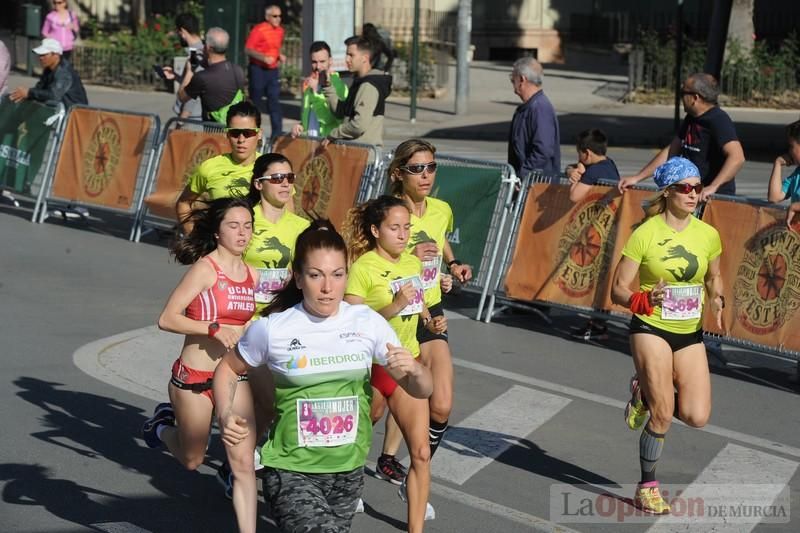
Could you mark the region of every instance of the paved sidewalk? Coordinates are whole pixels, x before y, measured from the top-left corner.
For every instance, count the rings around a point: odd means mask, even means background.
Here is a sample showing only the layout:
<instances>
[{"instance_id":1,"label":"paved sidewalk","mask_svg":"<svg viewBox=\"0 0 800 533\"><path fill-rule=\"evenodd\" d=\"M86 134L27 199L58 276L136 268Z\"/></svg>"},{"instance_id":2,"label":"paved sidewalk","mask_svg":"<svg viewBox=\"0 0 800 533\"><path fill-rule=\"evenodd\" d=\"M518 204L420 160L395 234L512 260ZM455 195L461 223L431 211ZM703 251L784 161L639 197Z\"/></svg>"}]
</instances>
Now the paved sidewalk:
<instances>
[{"instance_id":1,"label":"paved sidewalk","mask_svg":"<svg viewBox=\"0 0 800 533\"><path fill-rule=\"evenodd\" d=\"M573 145L578 131L597 126L608 132L611 146L653 147L667 144L672 134L674 107L663 105L624 104L612 99L627 85L626 77L618 74L598 74L588 70L594 65L584 58L579 65L545 66L545 91L558 111L563 145ZM419 99L415 124L409 121L410 103L409 97L391 96L387 105L385 133L386 145L390 147L411 136L474 141L506 141L512 113L520 101L513 93L508 80L511 64L477 61L470 64L470 90L467 114L455 116L453 87L455 82L455 68L450 68L450 89L444 99ZM800 111L733 108L726 108L734 120L748 156L756 154L771 154L784 145L783 125L798 119ZM135 111L157 113L164 122L172 116L171 107L175 96L165 92L130 91L96 86L87 86L90 105ZM284 129L289 130L299 119L299 100L283 100L285 114ZM34 84L36 80L14 72L9 78L9 87Z\"/></svg>"}]
</instances>

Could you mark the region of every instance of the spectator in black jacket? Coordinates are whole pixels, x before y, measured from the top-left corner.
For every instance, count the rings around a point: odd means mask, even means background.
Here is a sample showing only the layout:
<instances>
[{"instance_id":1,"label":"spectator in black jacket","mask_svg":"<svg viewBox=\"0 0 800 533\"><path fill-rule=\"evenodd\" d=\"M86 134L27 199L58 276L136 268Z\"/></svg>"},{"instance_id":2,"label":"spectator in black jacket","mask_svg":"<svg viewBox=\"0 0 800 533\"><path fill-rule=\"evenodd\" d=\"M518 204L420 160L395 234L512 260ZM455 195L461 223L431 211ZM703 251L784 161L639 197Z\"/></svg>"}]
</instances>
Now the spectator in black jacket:
<instances>
[{"instance_id":1,"label":"spectator in black jacket","mask_svg":"<svg viewBox=\"0 0 800 533\"><path fill-rule=\"evenodd\" d=\"M551 176L560 173L560 136L558 120L553 106L542 90L543 78L543 69L540 63L531 57L523 57L514 63L510 79L515 93L523 102L516 110L511 123L508 152L508 161L520 178L536 170L541 170L546 175Z\"/></svg>"},{"instance_id":2,"label":"spectator in black jacket","mask_svg":"<svg viewBox=\"0 0 800 533\"><path fill-rule=\"evenodd\" d=\"M86 92L78 75L68 60L62 57L63 51L61 44L57 40L50 38L45 38L40 45L32 50L38 55L43 72L37 84L32 88L19 87L10 93L11 101L20 102L28 99L42 102L62 102L66 108L74 104L88 104Z\"/></svg>"}]
</instances>

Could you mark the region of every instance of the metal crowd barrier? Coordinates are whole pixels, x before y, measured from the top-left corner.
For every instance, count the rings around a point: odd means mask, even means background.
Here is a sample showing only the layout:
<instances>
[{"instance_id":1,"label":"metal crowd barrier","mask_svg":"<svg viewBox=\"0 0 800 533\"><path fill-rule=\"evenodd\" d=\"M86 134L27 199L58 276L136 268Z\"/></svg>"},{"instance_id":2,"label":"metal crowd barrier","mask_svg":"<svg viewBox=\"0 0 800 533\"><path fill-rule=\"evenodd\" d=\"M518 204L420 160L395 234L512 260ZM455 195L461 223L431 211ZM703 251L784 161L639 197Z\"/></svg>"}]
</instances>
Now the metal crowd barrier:
<instances>
[{"instance_id":1,"label":"metal crowd barrier","mask_svg":"<svg viewBox=\"0 0 800 533\"><path fill-rule=\"evenodd\" d=\"M501 245L505 240L507 222L516 207L514 193L519 181L511 165L484 160L464 158L437 152L436 159L438 166L433 196L446 201L453 210L456 230L448 239L456 257L473 266L475 277L463 287L464 291L480 294L476 320L480 319L493 276ZM390 151L382 160L381 171L376 180L370 198L374 198L389 191L389 179L386 169L393 156ZM469 245L483 241L480 250L469 250ZM461 226L469 226L462 236L459 231ZM485 230L486 235L474 235ZM486 190L487 185L494 189L490 191Z\"/></svg>"},{"instance_id":2,"label":"metal crowd barrier","mask_svg":"<svg viewBox=\"0 0 800 533\"><path fill-rule=\"evenodd\" d=\"M5 161L0 170L0 188L4 200L18 206L17 197L26 198L36 203L43 190L43 184L51 171L60 139L65 113L65 109L62 103L49 103L45 104L33 101L25 101L18 104L12 103L7 94L0 99L0 109L4 110L0 118L0 158ZM40 145L41 140L38 136L46 129L47 136L44 146ZM37 156L41 149L42 161L37 165ZM35 209L31 220L36 218Z\"/></svg>"},{"instance_id":3,"label":"metal crowd barrier","mask_svg":"<svg viewBox=\"0 0 800 533\"><path fill-rule=\"evenodd\" d=\"M529 192L533 184L542 183L568 186L570 181L563 175L553 176L547 176L537 170L527 175L523 181L518 200L512 213L512 222L509 229L509 236L508 245L500 258L500 263L497 269L497 275L489 292L489 300L484 322L490 323L492 319L500 310L495 308L498 302L504 307L520 308L537 313L549 323L551 319L539 310L543 306L559 308L601 318L617 318L621 320L627 320L629 316L624 314L540 300L534 301L526 301L514 299L508 296L502 288L512 261L518 238L523 215L523 209L527 202ZM635 185L630 189L657 192L657 188L651 185ZM597 184L616 188L617 182L600 180Z\"/></svg>"},{"instance_id":4,"label":"metal crowd barrier","mask_svg":"<svg viewBox=\"0 0 800 533\"><path fill-rule=\"evenodd\" d=\"M375 187L382 168L383 161L380 148L374 145L345 140L335 140L330 144L358 147L368 150L369 154L367 164L362 173L360 183L354 204L358 204L370 198ZM268 146L269 151L274 151L274 147L279 142L279 138L288 139L293 138L288 134L283 133L273 137ZM326 137L303 135L297 138L311 141L322 142ZM300 169L295 169L296 172Z\"/></svg>"},{"instance_id":5,"label":"metal crowd barrier","mask_svg":"<svg viewBox=\"0 0 800 533\"><path fill-rule=\"evenodd\" d=\"M159 136L155 157L156 164L151 166L151 171L146 177L144 185L144 193L139 198L135 218L130 237L130 241L139 242L142 235L156 229L169 230L175 227L177 223L177 217L153 212L146 202L146 198L155 193L169 194L169 190L175 186L175 201L185 186L186 179L196 165L208 158L221 152L208 145L212 139L220 137L225 131L225 127L216 122L209 122L173 117L168 120ZM178 181L175 175L166 175L162 177L161 172L169 173L170 169L164 168L166 162L165 150L171 146L173 134L178 131L199 134L206 134L209 142L203 143L185 158L172 163L179 165L179 169L171 169L181 173ZM202 144L206 144L208 154L196 151L204 149ZM227 140L223 137L221 142L227 146ZM194 155L201 156L199 160L195 160ZM179 150L180 146L174 147Z\"/></svg>"},{"instance_id":6,"label":"metal crowd barrier","mask_svg":"<svg viewBox=\"0 0 800 533\"><path fill-rule=\"evenodd\" d=\"M503 287L518 243L524 211L532 185L538 183L548 183L564 186L569 185L566 179L555 180L536 173L526 177L517 208L512 214L509 245L500 258L500 265L490 292L485 321L489 323L496 312L495 306L498 302L504 306L522 308L539 312L537 306L553 307L596 317L627 323L631 314L620 311L601 309L597 307L584 307L541 299L533 300L521 300L509 297ZM735 234L721 222L715 225L723 237L723 261L727 254L735 254L749 246L755 248L752 253L772 257L776 255L793 256L793 250L800 249L800 234L786 251L781 248L786 233L779 233L773 240L755 237L763 231L786 232L782 219L774 211L784 211L785 207L760 200L734 196L715 195L703 211L696 214L702 220L712 223L708 218L711 211L709 205L716 206L721 213L722 201L748 205L757 208L769 208L773 212L766 215L758 214L758 230L753 235L752 223L740 217L735 219L746 227L747 242L737 242L732 246L731 239ZM800 351L779 343L756 342L736 335L746 335L742 329L737 330L741 333L732 332L733 325L726 322L727 334L719 334L704 327L704 339L749 349L796 362L800 374ZM723 279L729 305L741 305L736 302L738 293L734 293L734 285L739 278L739 274L731 274L742 265L735 255L726 275L723 262ZM800 270L800 264L792 266L790 259L785 259L787 271L782 274L785 278L787 291L793 288L788 286ZM632 189L655 193L657 189L651 185L637 185ZM617 187L615 182L601 182L601 186ZM734 320L738 320L743 308L737 307ZM790 322L780 327L793 331ZM615 265L619 257L611 257L611 266ZM613 267L605 274L612 277ZM769 250L768 246L775 246L776 250ZM727 229L728 241L724 240ZM798 342L794 339L795 349ZM792 321L800 319L791 317ZM756 337L765 333L757 333ZM737 224L727 224L733 227Z\"/></svg>"},{"instance_id":7,"label":"metal crowd barrier","mask_svg":"<svg viewBox=\"0 0 800 533\"><path fill-rule=\"evenodd\" d=\"M75 105L68 109L54 170L45 178L35 209L40 223L46 218L48 203L64 204L68 210L77 207L95 207L113 212L135 214L144 193L144 184L152 169L160 127L160 120L158 115L90 106ZM139 125L130 120L126 124L125 119L136 118ZM130 168L130 164L136 164L134 171Z\"/></svg>"}]
</instances>

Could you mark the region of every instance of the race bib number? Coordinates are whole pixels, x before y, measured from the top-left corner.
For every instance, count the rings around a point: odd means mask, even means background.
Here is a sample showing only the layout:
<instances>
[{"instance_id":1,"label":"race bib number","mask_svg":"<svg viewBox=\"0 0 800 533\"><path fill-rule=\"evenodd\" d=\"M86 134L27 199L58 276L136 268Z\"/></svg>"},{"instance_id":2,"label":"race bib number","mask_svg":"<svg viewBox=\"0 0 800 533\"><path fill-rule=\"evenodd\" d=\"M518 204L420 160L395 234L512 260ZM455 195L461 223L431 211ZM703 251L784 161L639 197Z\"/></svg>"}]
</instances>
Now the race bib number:
<instances>
[{"instance_id":1,"label":"race bib number","mask_svg":"<svg viewBox=\"0 0 800 533\"><path fill-rule=\"evenodd\" d=\"M358 427L358 396L347 397L316 399L300 399L296 401L298 435L298 445L304 447L328 447L355 443Z\"/></svg>"},{"instance_id":2,"label":"race bib number","mask_svg":"<svg viewBox=\"0 0 800 533\"><path fill-rule=\"evenodd\" d=\"M440 255L432 259L422 262L422 285L424 290L427 290L434 286L438 283L441 264L442 260L442 256Z\"/></svg>"},{"instance_id":3,"label":"race bib number","mask_svg":"<svg viewBox=\"0 0 800 533\"><path fill-rule=\"evenodd\" d=\"M701 314L702 306L703 289L702 285L692 285L688 286L666 286L664 289L664 299L662 303L662 309L661 318L665 320L687 320L700 318Z\"/></svg>"},{"instance_id":4,"label":"race bib number","mask_svg":"<svg viewBox=\"0 0 800 533\"><path fill-rule=\"evenodd\" d=\"M259 280L256 287L255 296L256 303L270 303L274 297L274 293L280 290L289 279L289 269L285 268L279 269L262 268L258 269L259 275Z\"/></svg>"},{"instance_id":5,"label":"race bib number","mask_svg":"<svg viewBox=\"0 0 800 533\"><path fill-rule=\"evenodd\" d=\"M421 313L423 308L424 294L423 283L419 276L413 276L405 278L390 281L392 294L396 294L402 286L411 281L415 290L414 297L410 303L400 311L399 316L406 316Z\"/></svg>"}]
</instances>

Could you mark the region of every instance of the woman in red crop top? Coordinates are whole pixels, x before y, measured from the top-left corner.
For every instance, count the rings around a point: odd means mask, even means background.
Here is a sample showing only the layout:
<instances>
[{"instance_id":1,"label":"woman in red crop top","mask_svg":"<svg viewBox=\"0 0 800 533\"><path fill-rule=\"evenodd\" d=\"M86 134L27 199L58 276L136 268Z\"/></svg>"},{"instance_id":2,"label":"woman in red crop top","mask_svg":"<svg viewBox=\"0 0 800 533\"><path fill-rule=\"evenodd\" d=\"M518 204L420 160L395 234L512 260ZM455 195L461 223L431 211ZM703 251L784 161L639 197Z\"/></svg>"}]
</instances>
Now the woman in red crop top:
<instances>
[{"instance_id":1,"label":"woman in red crop top","mask_svg":"<svg viewBox=\"0 0 800 533\"><path fill-rule=\"evenodd\" d=\"M189 470L194 470L203 463L210 432L214 405L211 383L215 368L225 353L236 345L255 310L255 283L258 278L254 269L244 263L242 255L252 236L253 212L247 199L225 198L210 202L207 208L191 212L194 225L191 233L176 243L171 250L178 262L191 266L169 298L157 323L162 330L186 335L180 356L174 363L168 388L170 403L159 404L142 429L145 442L151 449L165 444L174 457ZM251 426L250 440L226 449L233 478L233 500L241 531L255 531L256 489L252 472L254 467L255 425L252 397L248 385L238 389L245 393L236 397L233 410ZM241 375L239 381L246 381L246 375Z\"/></svg>"}]
</instances>

